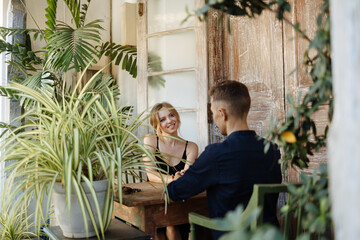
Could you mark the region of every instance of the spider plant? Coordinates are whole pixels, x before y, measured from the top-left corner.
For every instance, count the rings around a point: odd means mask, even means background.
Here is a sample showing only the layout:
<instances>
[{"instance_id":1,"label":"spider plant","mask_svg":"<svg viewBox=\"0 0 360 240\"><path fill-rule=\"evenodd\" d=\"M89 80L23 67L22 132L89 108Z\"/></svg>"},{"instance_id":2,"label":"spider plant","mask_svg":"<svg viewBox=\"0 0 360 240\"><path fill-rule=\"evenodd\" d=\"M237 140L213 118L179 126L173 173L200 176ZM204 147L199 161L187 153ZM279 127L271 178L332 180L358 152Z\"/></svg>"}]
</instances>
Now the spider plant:
<instances>
[{"instance_id":1,"label":"spider plant","mask_svg":"<svg viewBox=\"0 0 360 240\"><path fill-rule=\"evenodd\" d=\"M47 91L39 92L23 85L14 82L3 90L16 92L16 96L32 100L32 104L26 110L16 121L24 122L21 126L9 131L9 135L0 148L4 152L0 160L8 163L5 171L7 176L3 199L5 206L11 206L10 212L14 213L23 208L28 199L36 198L35 225L38 230L45 220L42 206L45 194L51 196L56 182L61 182L65 189L65 197L69 212L71 211L71 193L76 194L84 220L86 232L88 228L85 220L87 211L98 237L104 236L104 232L110 223L112 212L115 184L122 190L122 175L126 172L134 173L132 168L143 168L148 167L143 161L143 156L147 155L150 159L154 159L152 153L142 146L141 141L135 134L147 117L142 116L132 117L131 112L126 108L118 106L116 99L119 93L108 86L102 86L107 90L100 92L88 91L101 73L97 72L82 89L79 88L81 76L71 94L63 93L60 101ZM104 211L102 215L97 198L92 186L93 180L108 179L108 189L106 195ZM89 188L95 201L96 211L92 211L85 193L83 183ZM48 212L51 204L49 197L46 204ZM96 225L95 214L99 220L99 229ZM121 201L122 191L118 191L118 196Z\"/></svg>"},{"instance_id":2,"label":"spider plant","mask_svg":"<svg viewBox=\"0 0 360 240\"><path fill-rule=\"evenodd\" d=\"M31 216L26 216L26 214L24 210L17 212L12 212L10 215L6 212L2 212L0 218L0 237L1 239L12 240L18 240L33 239L34 236L35 238L35 234L34 234L27 229L32 226L27 225ZM25 220L24 218L25 215Z\"/></svg>"}]
</instances>

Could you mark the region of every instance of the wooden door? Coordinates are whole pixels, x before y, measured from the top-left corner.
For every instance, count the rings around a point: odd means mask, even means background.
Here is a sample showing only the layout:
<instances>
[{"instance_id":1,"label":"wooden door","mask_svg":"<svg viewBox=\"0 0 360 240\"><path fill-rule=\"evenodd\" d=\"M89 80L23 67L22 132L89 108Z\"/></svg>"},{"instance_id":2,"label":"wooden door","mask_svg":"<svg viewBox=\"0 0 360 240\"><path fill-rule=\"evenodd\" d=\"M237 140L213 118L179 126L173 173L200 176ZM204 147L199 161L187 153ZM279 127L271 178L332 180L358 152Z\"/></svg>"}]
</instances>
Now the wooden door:
<instances>
[{"instance_id":1,"label":"wooden door","mask_svg":"<svg viewBox=\"0 0 360 240\"><path fill-rule=\"evenodd\" d=\"M299 38L291 26L276 19L274 14L265 10L261 16L251 19L245 17L226 17L222 25L218 25L220 13L214 10L210 12L208 25L209 67L209 87L219 81L229 79L239 81L247 85L252 99L252 103L248 119L249 127L254 130L260 135L267 131L272 116L276 119L283 119L287 108L286 103L286 94L290 93L297 97L298 91L306 91L311 82L305 70L301 65L304 53L309 43ZM307 34L312 37L316 29L316 18L322 0L291 0L292 12L286 16L294 23L299 22L302 29L306 29ZM326 162L326 153L323 149L312 157L309 169L303 170L309 174L320 162ZM326 106L316 116L319 132L323 129L327 121ZM212 122L210 128L210 142L217 142L223 139ZM299 181L299 170L290 167L286 181ZM227 18L230 20L231 33L227 32ZM297 73L292 73L298 67Z\"/></svg>"},{"instance_id":2,"label":"wooden door","mask_svg":"<svg viewBox=\"0 0 360 240\"><path fill-rule=\"evenodd\" d=\"M240 81L248 86L252 100L251 108L248 119L249 127L261 135L267 129L271 116L280 117L284 115L284 103L283 99L284 91L283 64L282 33L282 22L277 21L272 14L265 12L260 17L253 19L238 17L230 17L231 29L230 34L224 26L220 27L216 26L220 12L214 11L210 14L209 31L209 86L219 81L228 79ZM219 137L216 133L212 135L212 141L216 141Z\"/></svg>"}]
</instances>

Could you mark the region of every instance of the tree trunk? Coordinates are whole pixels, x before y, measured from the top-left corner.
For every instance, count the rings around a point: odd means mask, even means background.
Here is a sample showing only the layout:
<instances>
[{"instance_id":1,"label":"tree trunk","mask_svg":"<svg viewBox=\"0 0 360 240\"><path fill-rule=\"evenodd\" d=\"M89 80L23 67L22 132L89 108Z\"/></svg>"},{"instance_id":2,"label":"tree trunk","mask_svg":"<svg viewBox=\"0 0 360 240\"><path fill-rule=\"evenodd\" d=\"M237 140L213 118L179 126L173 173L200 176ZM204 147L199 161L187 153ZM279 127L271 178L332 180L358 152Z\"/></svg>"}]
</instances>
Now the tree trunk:
<instances>
[{"instance_id":1,"label":"tree trunk","mask_svg":"<svg viewBox=\"0 0 360 240\"><path fill-rule=\"evenodd\" d=\"M330 188L330 195L332 203L332 218L334 223L336 239L358 239L360 235L360 171L360 149L359 145L360 133L360 78L360 0L345 1L331 0L331 19L333 66L333 85L335 102L334 105L335 111L328 141Z\"/></svg>"}]
</instances>

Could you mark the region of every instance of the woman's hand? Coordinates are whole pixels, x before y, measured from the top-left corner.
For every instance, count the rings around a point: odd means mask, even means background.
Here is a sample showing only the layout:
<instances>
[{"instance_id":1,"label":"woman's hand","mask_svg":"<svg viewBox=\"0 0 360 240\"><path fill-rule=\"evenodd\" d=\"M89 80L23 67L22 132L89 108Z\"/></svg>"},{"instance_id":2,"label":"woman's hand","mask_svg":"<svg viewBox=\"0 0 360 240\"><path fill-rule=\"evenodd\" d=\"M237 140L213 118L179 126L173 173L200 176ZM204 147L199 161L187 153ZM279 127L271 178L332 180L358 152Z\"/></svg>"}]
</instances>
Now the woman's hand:
<instances>
[{"instance_id":1,"label":"woman's hand","mask_svg":"<svg viewBox=\"0 0 360 240\"><path fill-rule=\"evenodd\" d=\"M175 181L180 178L183 174L180 173L182 172L176 172L174 177L173 180L174 181ZM183 170L182 169L182 171L183 171Z\"/></svg>"}]
</instances>

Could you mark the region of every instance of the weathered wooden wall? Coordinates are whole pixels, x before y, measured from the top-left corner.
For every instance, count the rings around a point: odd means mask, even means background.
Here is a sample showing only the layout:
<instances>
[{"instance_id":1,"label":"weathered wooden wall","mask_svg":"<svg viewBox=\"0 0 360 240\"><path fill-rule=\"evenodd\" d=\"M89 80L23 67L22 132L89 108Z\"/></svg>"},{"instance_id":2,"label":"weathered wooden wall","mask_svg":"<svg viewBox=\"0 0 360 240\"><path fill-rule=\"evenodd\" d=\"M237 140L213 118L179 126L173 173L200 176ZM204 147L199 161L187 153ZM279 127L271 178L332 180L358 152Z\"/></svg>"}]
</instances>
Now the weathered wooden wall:
<instances>
[{"instance_id":1,"label":"weathered wooden wall","mask_svg":"<svg viewBox=\"0 0 360 240\"><path fill-rule=\"evenodd\" d=\"M221 25L218 24L219 12L213 10L209 15L208 27L209 55L209 83L210 87L218 81L229 79L240 81L246 84L249 88L252 99L252 105L248 120L250 128L255 130L260 135L267 131L272 116L277 119L283 119L287 108L285 95L289 93L296 97L300 91L306 91L311 83L311 79L302 65L304 53L308 46L308 42L298 36L291 25L276 19L273 13L266 11L260 16L252 19L245 17L232 17L227 16ZM306 34L312 39L316 30L316 17L323 0L291 0L292 11L285 16L294 24L299 21L301 29L306 29ZM326 152L323 150L313 156L309 168L303 171L309 173L321 162L326 162ZM316 114L316 121L319 128L319 132L323 131L327 120L327 108L325 105L320 112ZM299 181L299 170L290 168L288 172L287 181ZM221 138L211 125L210 130L210 139L214 142L219 141ZM227 32L227 19L230 19L231 33Z\"/></svg>"}]
</instances>

